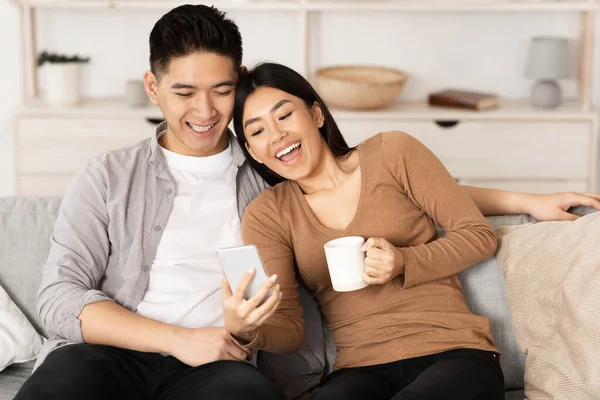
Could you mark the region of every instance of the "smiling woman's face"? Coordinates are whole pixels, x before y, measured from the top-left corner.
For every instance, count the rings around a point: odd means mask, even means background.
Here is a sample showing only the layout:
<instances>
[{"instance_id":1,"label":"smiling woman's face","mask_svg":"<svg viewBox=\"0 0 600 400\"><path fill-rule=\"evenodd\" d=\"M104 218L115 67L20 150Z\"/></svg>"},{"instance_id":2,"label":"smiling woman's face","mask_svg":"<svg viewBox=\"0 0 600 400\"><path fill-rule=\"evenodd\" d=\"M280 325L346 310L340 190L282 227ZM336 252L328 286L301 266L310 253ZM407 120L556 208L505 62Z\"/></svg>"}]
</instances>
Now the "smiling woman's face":
<instances>
[{"instance_id":1,"label":"smiling woman's face","mask_svg":"<svg viewBox=\"0 0 600 400\"><path fill-rule=\"evenodd\" d=\"M267 87L260 87L251 95L247 98L244 108L243 119L244 133L248 150L253 158L284 178L297 181L310 176L317 166L321 156L325 143L319 131L323 124L323 114L320 107L316 103L309 109L302 99L278 89Z\"/></svg>"}]
</instances>

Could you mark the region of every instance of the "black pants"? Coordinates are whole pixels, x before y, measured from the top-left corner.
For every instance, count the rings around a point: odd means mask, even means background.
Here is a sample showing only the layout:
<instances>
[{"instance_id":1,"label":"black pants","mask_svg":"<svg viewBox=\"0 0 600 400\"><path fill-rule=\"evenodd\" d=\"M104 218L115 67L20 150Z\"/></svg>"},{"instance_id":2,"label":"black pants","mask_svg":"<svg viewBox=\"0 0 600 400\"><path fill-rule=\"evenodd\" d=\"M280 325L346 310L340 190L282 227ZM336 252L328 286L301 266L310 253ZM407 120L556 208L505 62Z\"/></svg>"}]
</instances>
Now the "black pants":
<instances>
[{"instance_id":1,"label":"black pants","mask_svg":"<svg viewBox=\"0 0 600 400\"><path fill-rule=\"evenodd\" d=\"M491 352L469 349L460 349L433 355L373 366L337 370L327 377L313 396L312 400L332 400L336 399L353 400L417 400L504 400L504 380L497 355Z\"/></svg>"},{"instance_id":2,"label":"black pants","mask_svg":"<svg viewBox=\"0 0 600 400\"><path fill-rule=\"evenodd\" d=\"M217 361L194 368L188 366L173 357L167 357L153 353L145 353L92 344L76 344L65 346L52 352L44 362L23 385L15 400L42 399L78 400L115 399L197 400L202 399L210 400L269 399L285 400L283 393L278 389L254 367L247 363L231 361Z\"/></svg>"}]
</instances>

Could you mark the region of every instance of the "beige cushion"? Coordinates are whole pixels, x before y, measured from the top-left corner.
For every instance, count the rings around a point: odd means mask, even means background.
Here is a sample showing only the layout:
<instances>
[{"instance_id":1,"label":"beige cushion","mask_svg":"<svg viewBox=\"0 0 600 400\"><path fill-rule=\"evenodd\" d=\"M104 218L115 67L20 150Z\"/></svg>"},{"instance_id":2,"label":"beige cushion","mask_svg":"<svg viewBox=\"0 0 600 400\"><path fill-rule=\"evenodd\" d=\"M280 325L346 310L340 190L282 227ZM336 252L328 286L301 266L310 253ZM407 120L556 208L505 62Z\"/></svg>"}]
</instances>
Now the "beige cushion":
<instances>
[{"instance_id":1,"label":"beige cushion","mask_svg":"<svg viewBox=\"0 0 600 400\"><path fill-rule=\"evenodd\" d=\"M499 242L498 259L505 276L509 306L512 314L516 338L521 350L527 354L525 373L525 393L528 399L572 399L583 400L600 399L600 358L597 353L600 348L600 212L582 217L574 222L545 222L498 229Z\"/></svg>"}]
</instances>

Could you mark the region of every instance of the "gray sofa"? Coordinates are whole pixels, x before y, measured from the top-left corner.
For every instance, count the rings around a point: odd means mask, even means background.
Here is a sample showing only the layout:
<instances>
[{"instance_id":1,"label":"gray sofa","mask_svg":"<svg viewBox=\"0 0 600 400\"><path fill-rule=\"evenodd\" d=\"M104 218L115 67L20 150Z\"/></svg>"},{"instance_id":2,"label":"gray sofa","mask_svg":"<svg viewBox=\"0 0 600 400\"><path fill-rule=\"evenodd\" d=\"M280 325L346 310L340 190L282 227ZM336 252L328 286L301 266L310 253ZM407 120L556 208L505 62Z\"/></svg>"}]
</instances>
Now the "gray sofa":
<instances>
[{"instance_id":1,"label":"gray sofa","mask_svg":"<svg viewBox=\"0 0 600 400\"><path fill-rule=\"evenodd\" d=\"M61 199L51 199L7 197L0 199L0 283L38 331L46 337L46 333L35 311L36 294L41 276L40 271L49 250L50 238ZM506 381L506 399L523 399L524 354L521 354L515 339L507 303L503 278L494 257L473 266L461 274L460 278L472 311L477 314L488 316L492 320L493 334L496 344L503 354L501 361ZM12 399L25 380L30 375L33 362L24 364L12 365L0 373L0 400ZM529 216L492 216L488 220L494 228L504 225L511 225L534 222ZM335 357L335 349L330 339L327 333L327 357L328 365L332 365ZM592 210L580 208L577 212L582 215Z\"/></svg>"}]
</instances>

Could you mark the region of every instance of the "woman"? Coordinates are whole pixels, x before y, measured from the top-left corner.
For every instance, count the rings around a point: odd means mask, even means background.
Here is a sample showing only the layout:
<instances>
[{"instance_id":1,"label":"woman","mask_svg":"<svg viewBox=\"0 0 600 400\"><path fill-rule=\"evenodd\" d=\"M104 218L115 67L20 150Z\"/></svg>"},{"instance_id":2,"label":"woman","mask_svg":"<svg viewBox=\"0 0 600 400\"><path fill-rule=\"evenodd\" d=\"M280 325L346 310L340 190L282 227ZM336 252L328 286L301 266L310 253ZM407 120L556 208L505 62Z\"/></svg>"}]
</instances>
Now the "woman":
<instances>
[{"instance_id":1,"label":"woman","mask_svg":"<svg viewBox=\"0 0 600 400\"><path fill-rule=\"evenodd\" d=\"M271 182L284 181L257 198L246 210L242 227L244 242L257 245L271 279L253 299L243 301L244 283L238 287L235 294L224 284L225 323L228 329L247 346L274 352L293 352L301 346L304 330L297 289L297 272L317 298L338 350L335 370L312 397L316 399L504 399L504 383L488 319L470 314L456 273L492 255L496 246L495 236L476 206L431 152L411 136L401 132L380 133L354 148L348 147L323 101L305 79L287 67L275 64L263 64L241 78L237 88L234 123L238 139L257 169ZM335 292L332 288L322 244L342 236L361 236L367 239L364 278L370 286L354 292ZM435 222L444 227L447 236L438 239ZM273 294L263 305L258 304L273 285Z\"/></svg>"}]
</instances>

